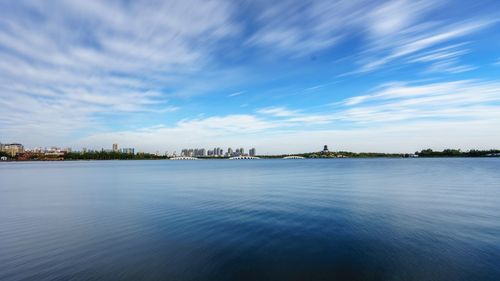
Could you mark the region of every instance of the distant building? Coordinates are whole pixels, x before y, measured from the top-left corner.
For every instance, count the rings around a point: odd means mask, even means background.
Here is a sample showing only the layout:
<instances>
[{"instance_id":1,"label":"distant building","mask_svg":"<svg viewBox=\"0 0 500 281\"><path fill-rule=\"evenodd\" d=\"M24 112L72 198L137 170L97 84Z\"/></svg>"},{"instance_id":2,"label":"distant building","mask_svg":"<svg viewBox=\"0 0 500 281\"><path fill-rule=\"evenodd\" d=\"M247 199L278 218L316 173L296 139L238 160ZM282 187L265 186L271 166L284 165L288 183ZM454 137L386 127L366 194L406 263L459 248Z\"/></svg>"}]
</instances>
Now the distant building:
<instances>
[{"instance_id":1,"label":"distant building","mask_svg":"<svg viewBox=\"0 0 500 281\"><path fill-rule=\"evenodd\" d=\"M329 153L328 146L326 145L324 145L324 147L322 151L320 152L323 153Z\"/></svg>"},{"instance_id":2,"label":"distant building","mask_svg":"<svg viewBox=\"0 0 500 281\"><path fill-rule=\"evenodd\" d=\"M205 156L212 157L229 157L242 156L246 155L244 151L244 148L239 148L235 150L231 148L227 148L227 153L223 148L219 147L215 147L212 149L207 150L203 148L191 149L182 149L180 156L183 157L207 157ZM256 155L256 153L255 148L252 148L249 152L254 154L252 155Z\"/></svg>"},{"instance_id":3,"label":"distant building","mask_svg":"<svg viewBox=\"0 0 500 281\"><path fill-rule=\"evenodd\" d=\"M121 151L121 153L128 154L135 154L135 149L133 148L123 148L119 151Z\"/></svg>"},{"instance_id":4,"label":"distant building","mask_svg":"<svg viewBox=\"0 0 500 281\"><path fill-rule=\"evenodd\" d=\"M1 147L1 151L2 151L8 154L12 157L16 156L16 154L25 152L24 151L24 146L21 144L15 143L11 143L13 144L3 144Z\"/></svg>"},{"instance_id":5,"label":"distant building","mask_svg":"<svg viewBox=\"0 0 500 281\"><path fill-rule=\"evenodd\" d=\"M249 155L251 156L255 156L256 154L256 149L255 148L251 148L249 151Z\"/></svg>"},{"instance_id":6,"label":"distant building","mask_svg":"<svg viewBox=\"0 0 500 281\"><path fill-rule=\"evenodd\" d=\"M114 152L118 152L118 144L114 143L113 145L112 143L112 151Z\"/></svg>"}]
</instances>

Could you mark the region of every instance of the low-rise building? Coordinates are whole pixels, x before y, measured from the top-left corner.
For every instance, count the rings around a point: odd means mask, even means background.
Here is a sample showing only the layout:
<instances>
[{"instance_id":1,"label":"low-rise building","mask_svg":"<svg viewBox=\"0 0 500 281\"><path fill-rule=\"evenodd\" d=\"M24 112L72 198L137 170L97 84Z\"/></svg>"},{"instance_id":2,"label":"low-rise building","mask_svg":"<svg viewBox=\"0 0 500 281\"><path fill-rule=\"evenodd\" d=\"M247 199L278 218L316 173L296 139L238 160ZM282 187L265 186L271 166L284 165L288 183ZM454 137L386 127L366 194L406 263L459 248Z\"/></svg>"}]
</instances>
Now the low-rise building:
<instances>
[{"instance_id":1,"label":"low-rise building","mask_svg":"<svg viewBox=\"0 0 500 281\"><path fill-rule=\"evenodd\" d=\"M12 157L14 157L19 153L23 153L24 151L24 146L21 144L17 143L14 143L10 144L3 144L0 150L8 154Z\"/></svg>"}]
</instances>

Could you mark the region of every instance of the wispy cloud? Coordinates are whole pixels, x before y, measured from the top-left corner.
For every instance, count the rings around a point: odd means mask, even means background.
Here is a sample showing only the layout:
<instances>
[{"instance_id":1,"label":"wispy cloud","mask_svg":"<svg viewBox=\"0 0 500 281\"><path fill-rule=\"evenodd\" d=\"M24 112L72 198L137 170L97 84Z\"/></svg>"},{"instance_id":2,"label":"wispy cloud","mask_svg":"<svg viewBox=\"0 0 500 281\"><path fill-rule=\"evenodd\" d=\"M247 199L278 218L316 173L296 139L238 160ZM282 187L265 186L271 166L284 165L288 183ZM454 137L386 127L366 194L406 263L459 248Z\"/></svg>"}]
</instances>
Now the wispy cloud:
<instances>
[{"instance_id":1,"label":"wispy cloud","mask_svg":"<svg viewBox=\"0 0 500 281\"><path fill-rule=\"evenodd\" d=\"M289 110L284 107L266 107L268 108L264 108L260 109L257 111L258 113L272 116L277 117L288 117L297 116L298 114L298 112Z\"/></svg>"},{"instance_id":2,"label":"wispy cloud","mask_svg":"<svg viewBox=\"0 0 500 281\"><path fill-rule=\"evenodd\" d=\"M286 54L290 54L294 56L302 56L331 47L340 41L345 35L349 33L349 28L358 24L363 21L363 14L369 9L370 3L363 1L310 1L306 2L294 1L282 1L276 2L258 1L254 3L258 22L261 24L254 34L249 38L247 42L252 45L266 47L270 47Z\"/></svg>"},{"instance_id":3,"label":"wispy cloud","mask_svg":"<svg viewBox=\"0 0 500 281\"><path fill-rule=\"evenodd\" d=\"M228 95L228 97L233 97L241 95L245 92L242 91L237 91L239 92L235 92Z\"/></svg>"},{"instance_id":4,"label":"wispy cloud","mask_svg":"<svg viewBox=\"0 0 500 281\"><path fill-rule=\"evenodd\" d=\"M231 20L231 6L225 1L205 1L189 0L163 3L108 1L53 1L44 4L31 1L19 1L3 8L0 24L0 99L3 105L0 121L4 130L28 131L36 123L39 128L33 133L48 131L57 134L96 125L98 115L140 112L157 114L175 111L179 106L174 106L163 91L165 84L174 82L173 78L196 72L208 62L217 41L232 35L237 31L237 27Z\"/></svg>"},{"instance_id":5,"label":"wispy cloud","mask_svg":"<svg viewBox=\"0 0 500 281\"><path fill-rule=\"evenodd\" d=\"M183 120L172 127L162 126L133 131L96 134L81 140L81 143L111 143L118 139L125 144L142 143L142 149L161 148L172 152L180 149L179 142L186 146L218 146L222 143L242 146L258 146L260 153L286 153L318 150L323 144L331 144L334 149L344 150L365 151L410 152L429 147L440 149L451 147L458 147L466 149L477 148L491 149L491 144L500 141L500 131L494 129L500 121L500 86L498 82L465 80L427 84L397 83L388 84L367 95L360 96L356 99L347 99L332 110L313 113L304 108L300 111L277 107L258 110L258 114L215 116L199 119ZM175 141L167 136L176 135Z\"/></svg>"},{"instance_id":6,"label":"wispy cloud","mask_svg":"<svg viewBox=\"0 0 500 281\"><path fill-rule=\"evenodd\" d=\"M320 89L324 87L326 85L318 85L310 87L309 87L303 90L308 91L312 91Z\"/></svg>"},{"instance_id":7,"label":"wispy cloud","mask_svg":"<svg viewBox=\"0 0 500 281\"><path fill-rule=\"evenodd\" d=\"M425 52L420 53L417 55L409 59L410 62L430 62L444 60L454 59L465 54L469 54L470 50L464 48L466 45L466 43L462 43L458 44L455 44Z\"/></svg>"},{"instance_id":8,"label":"wispy cloud","mask_svg":"<svg viewBox=\"0 0 500 281\"><path fill-rule=\"evenodd\" d=\"M444 118L451 121L464 120L498 120L500 116L500 83L465 80L450 82L445 82L421 85L414 85L403 83L393 83L372 94L353 97L345 100L344 104L347 108L338 113L342 120L363 123L378 123L409 120L432 119L439 121Z\"/></svg>"},{"instance_id":9,"label":"wispy cloud","mask_svg":"<svg viewBox=\"0 0 500 281\"><path fill-rule=\"evenodd\" d=\"M445 10L452 8L452 3L445 1L418 0L386 1L379 2L358 0L354 1L327 1L317 0L308 2L292 1L282 1L270 4L257 1L251 6L256 6L257 20L260 24L257 29L247 41L251 45L275 50L279 54L300 57L333 48L354 37L361 38L362 42L355 51L359 67L355 71L339 75L367 73L387 66L397 61L401 65L411 63L423 63L436 64L429 70L454 73L470 70L473 66L462 66L458 64L457 58L468 53L462 49L450 52L443 49L438 53L443 44L459 46L456 41L461 40L496 23L493 16L476 17L450 20L443 15ZM420 52L435 52L419 59L409 57L419 55ZM447 55L449 60L444 61ZM455 60L451 61L452 56Z\"/></svg>"},{"instance_id":10,"label":"wispy cloud","mask_svg":"<svg viewBox=\"0 0 500 281\"><path fill-rule=\"evenodd\" d=\"M432 47L438 46L451 40L463 37L488 26L493 22L486 20L484 21L478 21L455 24L442 27L428 26L424 28L423 26L412 27L407 30L401 31L402 35L393 37L389 40L385 39L378 43L369 51L374 53L373 58L368 60L361 68L359 72L367 72L372 71L381 67L398 59L404 58L422 51L428 50ZM427 61L432 61L432 57L427 57ZM388 53L380 57L379 53ZM415 62L415 59L411 60L408 62ZM459 54L455 52L455 57ZM434 60L438 57L434 56ZM420 62L425 61L421 59Z\"/></svg>"},{"instance_id":11,"label":"wispy cloud","mask_svg":"<svg viewBox=\"0 0 500 281\"><path fill-rule=\"evenodd\" d=\"M145 1L61 1L40 2L19 0L0 3L0 130L4 141L31 141L37 145L52 144L54 140L66 142L77 139L97 143L115 137L138 141L137 147L151 137L160 146L167 136L176 135L175 143L206 142L209 137L231 141L263 138L273 135L277 139L298 132L297 139L321 130L325 136L344 136L345 128L363 130L362 136L376 136L369 127L402 128L407 123L417 129L441 124L481 124L482 128L499 119L499 82L495 80L451 80L461 76L474 77L486 59L479 52L477 38L483 32L494 38L493 27L498 23L492 15L499 3L493 3L476 13L466 11L474 4L432 0L370 1L366 0L338 1L317 0L251 1L242 6L225 0ZM445 11L458 3L461 9L452 15ZM491 52L487 65L491 70L491 56L499 57ZM334 78L340 74L347 77L340 82ZM325 139L316 134L318 143ZM313 94L315 99L306 100Z\"/></svg>"}]
</instances>

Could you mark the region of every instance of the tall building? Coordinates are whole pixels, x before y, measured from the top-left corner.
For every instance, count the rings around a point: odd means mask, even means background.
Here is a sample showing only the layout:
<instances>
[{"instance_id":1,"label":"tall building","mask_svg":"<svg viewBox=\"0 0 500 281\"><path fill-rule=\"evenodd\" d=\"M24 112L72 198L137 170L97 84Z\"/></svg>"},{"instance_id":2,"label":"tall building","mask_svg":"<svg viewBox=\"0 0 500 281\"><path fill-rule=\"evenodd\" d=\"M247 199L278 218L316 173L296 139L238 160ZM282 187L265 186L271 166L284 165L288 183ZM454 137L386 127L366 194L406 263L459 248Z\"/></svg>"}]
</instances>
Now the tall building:
<instances>
[{"instance_id":1,"label":"tall building","mask_svg":"<svg viewBox=\"0 0 500 281\"><path fill-rule=\"evenodd\" d=\"M114 152L118 152L118 144L114 143L113 145L112 143L112 151Z\"/></svg>"},{"instance_id":2,"label":"tall building","mask_svg":"<svg viewBox=\"0 0 500 281\"><path fill-rule=\"evenodd\" d=\"M249 155L251 156L255 156L256 154L256 149L255 148L251 148L249 151Z\"/></svg>"},{"instance_id":3,"label":"tall building","mask_svg":"<svg viewBox=\"0 0 500 281\"><path fill-rule=\"evenodd\" d=\"M135 154L135 149L133 148L123 148L119 151L121 151L121 153L128 154Z\"/></svg>"}]
</instances>

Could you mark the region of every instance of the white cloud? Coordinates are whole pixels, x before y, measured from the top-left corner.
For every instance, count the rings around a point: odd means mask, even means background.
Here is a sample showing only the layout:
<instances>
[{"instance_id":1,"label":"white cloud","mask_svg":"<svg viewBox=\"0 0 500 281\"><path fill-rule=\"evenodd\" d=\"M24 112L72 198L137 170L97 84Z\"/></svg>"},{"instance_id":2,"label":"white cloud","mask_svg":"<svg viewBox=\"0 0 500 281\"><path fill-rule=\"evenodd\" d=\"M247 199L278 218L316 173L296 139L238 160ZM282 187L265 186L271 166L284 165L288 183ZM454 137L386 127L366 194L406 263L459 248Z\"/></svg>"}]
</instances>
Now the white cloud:
<instances>
[{"instance_id":1,"label":"white cloud","mask_svg":"<svg viewBox=\"0 0 500 281\"><path fill-rule=\"evenodd\" d=\"M424 119L448 119L453 121L465 119L470 120L498 120L500 116L500 82L485 82L466 80L420 85L410 85L403 83L393 83L372 94L353 97L345 100L344 104L347 108L338 113L344 121L363 123L376 123Z\"/></svg>"},{"instance_id":2,"label":"white cloud","mask_svg":"<svg viewBox=\"0 0 500 281\"><path fill-rule=\"evenodd\" d=\"M255 1L249 4L248 16L235 23L238 13L231 2L222 0L150 1L56 1L47 2L17 1L8 4L13 10L3 11L0 21L0 127L3 137L7 136L14 141L24 141L29 133L31 143L50 144L56 139L66 143L75 136L101 146L116 137L132 146L144 143L144 149L159 146L173 147L181 143L212 143L226 141L252 142L272 146L296 136L295 144L304 144L308 134L316 137L314 147L329 137L368 136L381 140L385 138L369 128L374 125L387 131L402 127L402 121L412 122L413 126L432 132L435 124L452 127L456 124L480 124L477 128L485 128L499 119L498 82L464 80L429 84L399 83L388 84L367 94L351 97L328 109L318 106L313 109L278 106L258 109L253 115L240 108L241 113L187 119L167 125L137 130L103 133L110 129L105 125L118 117L149 119L147 114L167 116L181 108L175 101L181 98L189 101L201 93L229 93L227 97L241 96L243 92L228 92L246 86L241 84L252 80L250 73L254 66L238 68L232 65L231 48L226 49L230 67L219 65L213 58L228 39L236 41L232 46L257 48L267 54L271 53L298 58L331 48L347 39L355 39L361 43L351 50L347 61L359 62L360 72L372 71L395 64L422 64L428 72L460 73L473 70L478 66L462 63L461 59L473 50L463 40L496 22L481 18L455 20L438 16L429 21L428 15L447 5L444 1L429 0L380 2L362 0L346 1ZM325 83L304 90L328 92ZM90 137L81 137L81 132L89 127L94 131ZM239 107L263 103L264 99L257 98ZM159 123L173 120L167 117L158 119ZM353 125L358 131L343 129ZM411 135L412 130L402 130Z\"/></svg>"},{"instance_id":3,"label":"white cloud","mask_svg":"<svg viewBox=\"0 0 500 281\"><path fill-rule=\"evenodd\" d=\"M289 54L296 56L301 56L305 55L328 48L339 42L345 35L349 33L349 28L358 24L364 20L363 15L371 5L365 1L310 1L306 2L296 1L280 1L276 2L262 1L258 1L254 2L256 12L258 13L257 20L260 25L258 29L247 42L251 45L259 46L274 49L282 53Z\"/></svg>"},{"instance_id":4,"label":"white cloud","mask_svg":"<svg viewBox=\"0 0 500 281\"><path fill-rule=\"evenodd\" d=\"M182 148L195 147L247 147L256 147L259 153L267 154L296 153L320 150L325 143L333 150L395 152L412 152L427 148L440 149L451 148L474 149L491 149L493 144L500 142L500 131L491 129L497 124L499 115L497 119L467 120L451 122L446 120L424 121L407 124L383 124L359 127L320 129L322 130L270 130L258 132L241 131L240 134L228 133L224 134L203 129L192 130L180 128L159 128L142 131L136 131L118 132L94 135L81 140L81 145L93 145L96 149L117 142L121 145L135 147L139 150L153 152L160 149L160 151L179 152Z\"/></svg>"},{"instance_id":5,"label":"white cloud","mask_svg":"<svg viewBox=\"0 0 500 281\"><path fill-rule=\"evenodd\" d=\"M188 147L237 146L257 147L261 153L279 153L313 151L325 143L338 150L411 152L428 147L439 149L453 147L466 149L475 148L489 148L500 141L500 130L494 130L500 122L500 83L489 81L460 80L451 82L441 82L426 84L416 84L400 82L387 84L369 94L347 99L342 103L338 103L333 109L320 112L311 112L305 108L298 111L279 106L257 110L258 115L245 114L207 117L202 119L184 120L171 127L157 127L143 130L100 134L83 139L81 143L105 144L115 142L124 143L129 146L140 143L143 150L157 147L170 151L182 149L180 145Z\"/></svg>"},{"instance_id":6,"label":"white cloud","mask_svg":"<svg viewBox=\"0 0 500 281\"><path fill-rule=\"evenodd\" d=\"M395 60L406 57L442 44L454 39L458 39L491 25L492 21L481 21L469 22L445 26L440 28L430 26L420 29L414 27L410 28L404 32L399 36L393 36L389 38L385 38L376 44L370 52L374 53L373 58L367 61L360 70L362 72L368 72L379 68ZM387 55L379 56L380 53L387 53Z\"/></svg>"},{"instance_id":7,"label":"white cloud","mask_svg":"<svg viewBox=\"0 0 500 281\"><path fill-rule=\"evenodd\" d=\"M182 120L177 125L177 129L188 131L186 132L204 131L210 134L239 133L245 134L260 131L277 127L278 125L272 122L263 120L252 115L242 115L234 115L209 117L204 119L192 120Z\"/></svg>"},{"instance_id":8,"label":"white cloud","mask_svg":"<svg viewBox=\"0 0 500 281\"><path fill-rule=\"evenodd\" d=\"M431 62L435 61L444 60L454 59L458 57L469 53L471 51L462 47L467 43L461 43L459 44L455 44L429 51L430 52L423 52L409 59L411 63L412 62Z\"/></svg>"},{"instance_id":9,"label":"white cloud","mask_svg":"<svg viewBox=\"0 0 500 281\"><path fill-rule=\"evenodd\" d=\"M242 91L237 91L239 92L235 92L228 95L228 97L233 97L241 95L245 92Z\"/></svg>"},{"instance_id":10,"label":"white cloud","mask_svg":"<svg viewBox=\"0 0 500 281\"><path fill-rule=\"evenodd\" d=\"M359 0L355 1L330 1L316 0L305 2L296 1L262 2L256 1L250 7L256 6L258 28L246 42L251 45L273 50L278 54L299 57L316 53L333 47L354 37L362 42L359 49L352 50L360 67L356 70L340 76L370 72L387 66L391 63L397 61L399 65L411 63L435 63L428 71L455 73L472 70L473 66L459 65L458 58L468 53L464 49L453 52L429 54L425 57L419 52L433 52L440 48L442 44L450 44L461 45L454 43L497 22L486 17L456 20L450 20L443 11L453 8L453 3L445 1L417 0L385 1L379 2ZM447 66L443 66L444 62L433 62L448 57ZM410 56L420 56L420 58L410 58ZM449 60L451 56L455 58L453 62Z\"/></svg>"},{"instance_id":11,"label":"white cloud","mask_svg":"<svg viewBox=\"0 0 500 281\"><path fill-rule=\"evenodd\" d=\"M298 113L296 111L292 111L287 109L284 107L266 107L268 108L263 108L258 110L257 112L261 114L270 115L276 117L286 117L297 116Z\"/></svg>"},{"instance_id":12,"label":"white cloud","mask_svg":"<svg viewBox=\"0 0 500 281\"><path fill-rule=\"evenodd\" d=\"M415 23L423 13L430 9L436 7L439 1L410 1L402 0L400 1L390 1L374 8L368 15L369 25L368 27L371 33L374 38L390 37L401 32Z\"/></svg>"},{"instance_id":13,"label":"white cloud","mask_svg":"<svg viewBox=\"0 0 500 281\"><path fill-rule=\"evenodd\" d=\"M109 1L51 1L47 3L28 1L18 1L9 5L11 10L2 12L0 23L0 97L3 106L0 122L4 137L24 139L27 131L36 136L31 141L50 142L50 138L40 137L50 132L55 136L66 136L80 129L101 127L104 120L97 121L104 114L141 113L161 114L177 110L178 106L172 105L163 89L167 85L173 87L187 76L205 68L210 59L217 42L238 32L238 26L231 20L232 6L226 1L209 1L187 0L166 2L160 1L137 2ZM199 88L183 89L182 94L197 92Z\"/></svg>"}]
</instances>

